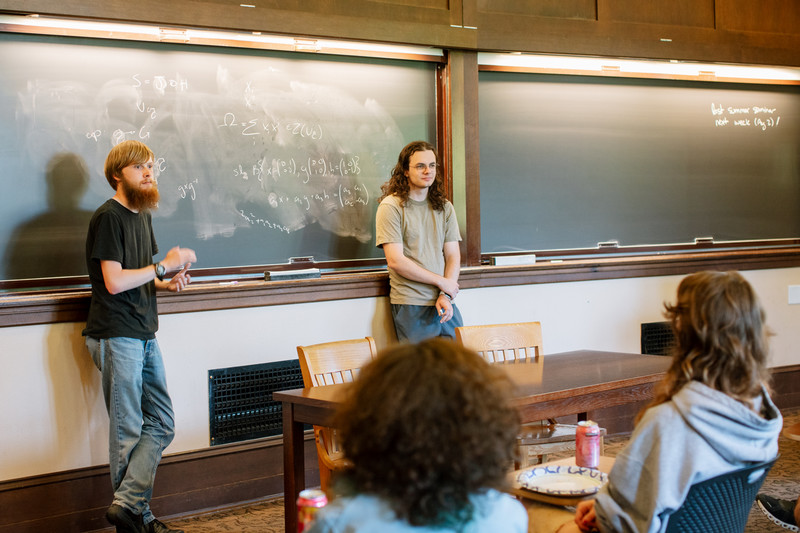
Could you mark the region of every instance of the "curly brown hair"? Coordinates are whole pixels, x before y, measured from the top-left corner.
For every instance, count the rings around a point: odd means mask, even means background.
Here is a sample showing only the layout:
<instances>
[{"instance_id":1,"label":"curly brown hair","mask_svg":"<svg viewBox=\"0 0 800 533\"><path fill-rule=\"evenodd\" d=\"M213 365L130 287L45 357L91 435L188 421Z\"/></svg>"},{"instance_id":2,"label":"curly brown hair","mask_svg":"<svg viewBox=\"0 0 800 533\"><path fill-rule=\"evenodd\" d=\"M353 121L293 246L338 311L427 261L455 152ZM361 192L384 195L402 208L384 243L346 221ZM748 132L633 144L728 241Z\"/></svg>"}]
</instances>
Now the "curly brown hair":
<instances>
[{"instance_id":1,"label":"curly brown hair","mask_svg":"<svg viewBox=\"0 0 800 533\"><path fill-rule=\"evenodd\" d=\"M769 332L765 325L765 314L752 287L738 272L719 272L705 271L692 274L683 279L679 285L676 304L665 304L665 316L670 320L676 339L672 364L663 380L657 388L654 399L648 407L669 401L689 381L697 381L726 394L752 408L752 402L770 382L767 367Z\"/></svg>"},{"instance_id":2,"label":"curly brown hair","mask_svg":"<svg viewBox=\"0 0 800 533\"><path fill-rule=\"evenodd\" d=\"M403 206L408 199L410 189L406 173L409 169L409 162L412 155L420 151L433 151L437 160L437 167L442 168L438 164L438 155L434 147L426 141L415 141L406 145L399 154L397 163L393 169L389 180L381 186L382 194L378 200L378 204L387 196L396 195L403 200ZM433 209L439 211L443 210L447 200L444 191L444 185L443 176L437 175L428 190L428 199Z\"/></svg>"},{"instance_id":3,"label":"curly brown hair","mask_svg":"<svg viewBox=\"0 0 800 533\"><path fill-rule=\"evenodd\" d=\"M502 489L509 466L513 463L519 418L510 401L511 384L504 372L490 365L475 353L449 340L435 338L416 344L400 344L380 353L376 359L363 368L335 417L334 424L338 429L345 455L354 465L338 482L337 487L349 486L348 491L371 494L387 502L400 518L414 526L459 527L471 520L474 510L469 496L489 488Z\"/></svg>"}]
</instances>

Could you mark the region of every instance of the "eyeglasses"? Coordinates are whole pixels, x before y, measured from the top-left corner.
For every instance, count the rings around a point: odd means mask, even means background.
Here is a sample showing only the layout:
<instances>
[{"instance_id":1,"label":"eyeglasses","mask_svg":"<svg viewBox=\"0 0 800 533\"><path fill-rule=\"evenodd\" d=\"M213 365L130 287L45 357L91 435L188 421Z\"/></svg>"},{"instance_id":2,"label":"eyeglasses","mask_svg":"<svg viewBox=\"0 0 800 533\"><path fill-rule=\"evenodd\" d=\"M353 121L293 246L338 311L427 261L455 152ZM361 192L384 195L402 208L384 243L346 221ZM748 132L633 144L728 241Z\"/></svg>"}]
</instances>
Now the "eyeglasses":
<instances>
[{"instance_id":1,"label":"eyeglasses","mask_svg":"<svg viewBox=\"0 0 800 533\"><path fill-rule=\"evenodd\" d=\"M426 168L432 171L436 171L438 167L437 163L433 162L435 163L430 163L429 165L423 164L421 163L413 166L414 169L419 172L423 172Z\"/></svg>"}]
</instances>

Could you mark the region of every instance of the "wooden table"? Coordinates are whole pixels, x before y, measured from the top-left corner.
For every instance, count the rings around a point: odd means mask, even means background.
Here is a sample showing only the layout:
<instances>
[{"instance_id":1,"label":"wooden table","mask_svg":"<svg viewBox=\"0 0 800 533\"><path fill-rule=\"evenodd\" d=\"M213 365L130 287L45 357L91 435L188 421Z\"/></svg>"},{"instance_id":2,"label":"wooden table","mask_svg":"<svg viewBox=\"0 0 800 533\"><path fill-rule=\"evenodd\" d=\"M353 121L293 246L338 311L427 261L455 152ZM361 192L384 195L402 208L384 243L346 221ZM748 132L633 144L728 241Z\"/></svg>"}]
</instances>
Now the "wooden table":
<instances>
[{"instance_id":1,"label":"wooden table","mask_svg":"<svg viewBox=\"0 0 800 533\"><path fill-rule=\"evenodd\" d=\"M671 361L670 357L587 350L541 356L539 363L511 364L495 363L507 369L516 386L513 403L520 411L522 423L586 412L595 409L620 405L650 398L654 386L663 376ZM284 483L285 529L289 533L297 531L296 499L300 491L305 488L303 444L305 423L317 425L328 425L343 392L348 385L344 384L273 392L273 399L283 404Z\"/></svg>"}]
</instances>

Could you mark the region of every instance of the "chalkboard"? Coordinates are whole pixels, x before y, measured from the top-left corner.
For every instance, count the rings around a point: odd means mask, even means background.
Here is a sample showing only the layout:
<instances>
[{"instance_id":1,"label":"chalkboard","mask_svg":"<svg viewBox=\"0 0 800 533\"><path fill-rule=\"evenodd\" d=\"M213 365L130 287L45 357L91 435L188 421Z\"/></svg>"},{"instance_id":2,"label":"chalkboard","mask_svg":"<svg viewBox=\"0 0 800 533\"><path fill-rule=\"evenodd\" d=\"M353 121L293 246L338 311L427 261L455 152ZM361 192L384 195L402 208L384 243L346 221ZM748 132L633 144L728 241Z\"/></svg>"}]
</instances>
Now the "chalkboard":
<instances>
[{"instance_id":1,"label":"chalkboard","mask_svg":"<svg viewBox=\"0 0 800 533\"><path fill-rule=\"evenodd\" d=\"M161 255L176 244L197 250L198 269L286 263L290 257L313 256L315 261L343 261L383 257L374 244L374 216L381 185L387 178L401 148L410 140L436 138L435 64L428 62L348 57L154 43L4 34L0 35L0 185L0 252L3 258L0 279L85 275L84 244L89 216L113 192L102 173L104 158L113 145L125 139L142 140L155 151L161 201L153 217Z\"/></svg>"},{"instance_id":2,"label":"chalkboard","mask_svg":"<svg viewBox=\"0 0 800 533\"><path fill-rule=\"evenodd\" d=\"M757 240L800 237L800 87L790 86L611 78L485 71L479 74L481 243L482 253L595 248L599 242L618 241L620 246L692 243L696 237L712 237L717 241Z\"/></svg>"}]
</instances>

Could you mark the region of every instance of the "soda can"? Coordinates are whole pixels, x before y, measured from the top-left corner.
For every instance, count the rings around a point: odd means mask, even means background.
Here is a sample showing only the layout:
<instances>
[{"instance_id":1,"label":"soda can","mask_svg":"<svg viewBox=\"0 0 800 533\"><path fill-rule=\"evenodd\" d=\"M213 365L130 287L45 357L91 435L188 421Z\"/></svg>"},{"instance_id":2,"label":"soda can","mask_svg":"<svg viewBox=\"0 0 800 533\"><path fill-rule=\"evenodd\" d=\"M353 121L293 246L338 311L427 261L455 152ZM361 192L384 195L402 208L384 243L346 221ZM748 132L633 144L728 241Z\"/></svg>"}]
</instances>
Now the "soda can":
<instances>
[{"instance_id":1,"label":"soda can","mask_svg":"<svg viewBox=\"0 0 800 533\"><path fill-rule=\"evenodd\" d=\"M576 430L576 465L581 467L598 468L599 464L600 446L600 428L596 422L592 421L580 421Z\"/></svg>"},{"instance_id":2,"label":"soda can","mask_svg":"<svg viewBox=\"0 0 800 533\"><path fill-rule=\"evenodd\" d=\"M309 529L317 511L328 503L326 495L324 491L317 489L307 489L300 492L297 502L298 516L298 533L301 533Z\"/></svg>"}]
</instances>

